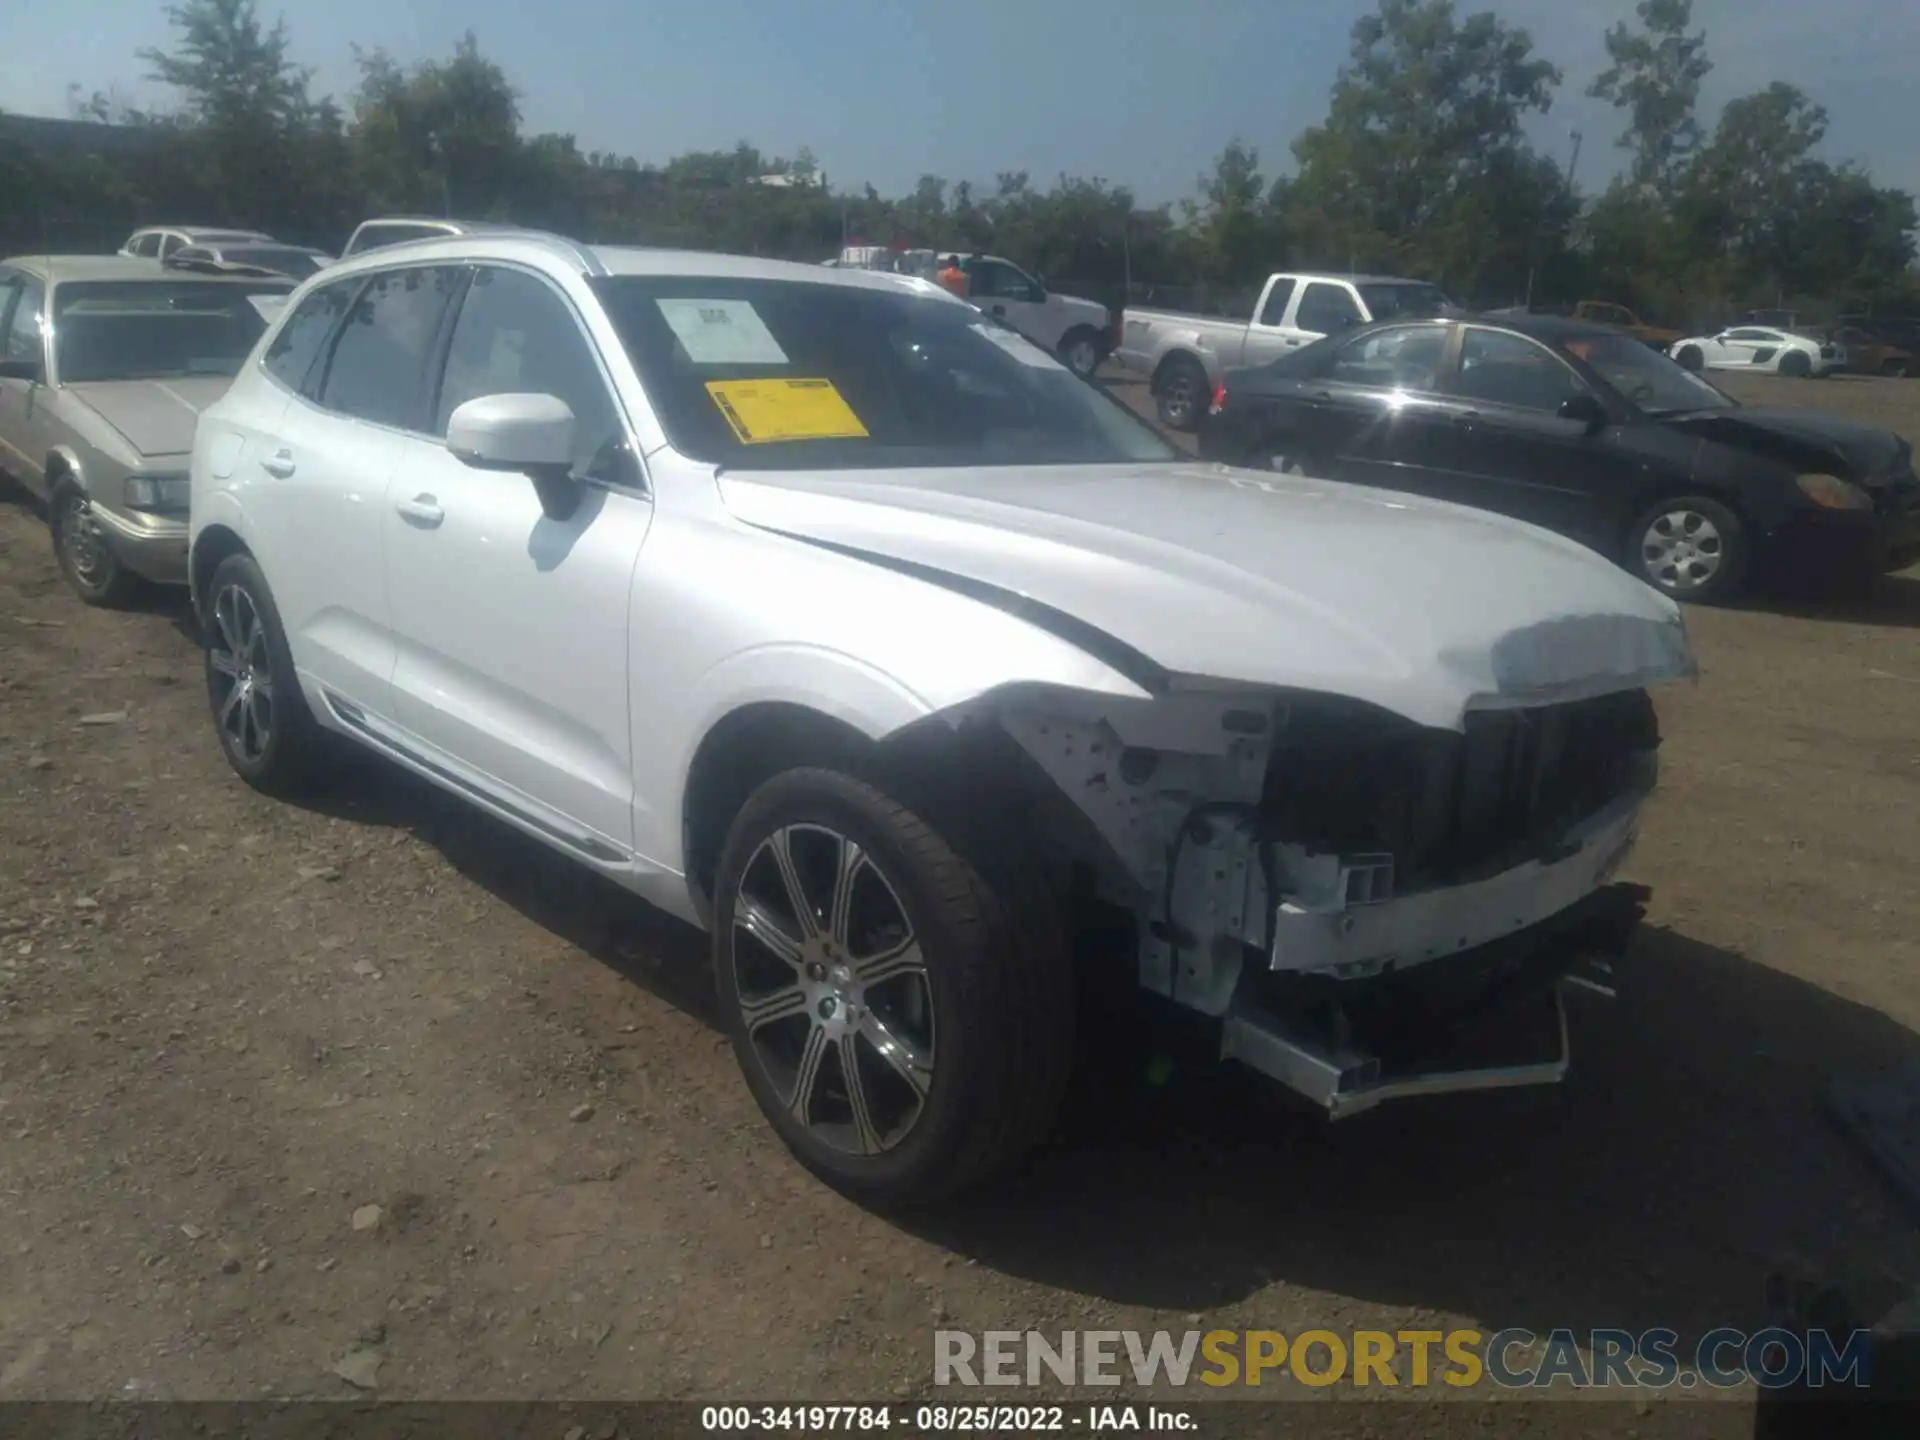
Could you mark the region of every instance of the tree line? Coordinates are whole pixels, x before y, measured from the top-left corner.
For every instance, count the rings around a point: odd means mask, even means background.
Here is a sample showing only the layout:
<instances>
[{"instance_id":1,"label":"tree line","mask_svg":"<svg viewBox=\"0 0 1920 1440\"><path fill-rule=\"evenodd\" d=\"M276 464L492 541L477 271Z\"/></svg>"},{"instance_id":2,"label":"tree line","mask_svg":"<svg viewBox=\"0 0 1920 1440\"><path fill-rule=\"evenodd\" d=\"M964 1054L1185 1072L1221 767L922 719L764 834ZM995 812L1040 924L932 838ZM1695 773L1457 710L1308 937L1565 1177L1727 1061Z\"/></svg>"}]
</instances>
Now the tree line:
<instances>
[{"instance_id":1,"label":"tree line","mask_svg":"<svg viewBox=\"0 0 1920 1440\"><path fill-rule=\"evenodd\" d=\"M101 94L71 94L72 118L114 126L115 145L53 151L30 144L0 146L0 241L6 249L108 247L137 225L168 220L249 226L333 251L366 215L413 212L512 220L602 243L668 244L818 261L852 240L989 250L1100 297L1234 307L1273 268L1382 271L1428 278L1482 305L1611 298L1675 323L1716 320L1752 304L1920 312L1913 198L1856 167L1818 157L1828 114L1812 97L1782 81L1731 101L1709 128L1697 103L1712 62L1688 0L1644 0L1600 38L1606 64L1587 91L1617 107L1624 172L1597 195L1580 192L1568 165L1527 141L1527 121L1548 111L1565 78L1520 29L1489 11L1461 14L1453 0L1385 0L1357 21L1324 118L1294 141L1288 173L1269 176L1256 149L1232 140L1179 205L1144 206L1124 184L1065 174L1043 189L1024 171L1000 173L989 188L928 174L904 197L832 188L809 152L770 156L747 144L644 164L631 155L581 150L573 135L523 133L518 90L470 32L447 58L403 65L382 50L355 51L360 82L346 103L313 93L310 73L292 62L286 22L264 23L253 0L185 0L167 7L173 43L140 57L177 103L146 113Z\"/></svg>"}]
</instances>

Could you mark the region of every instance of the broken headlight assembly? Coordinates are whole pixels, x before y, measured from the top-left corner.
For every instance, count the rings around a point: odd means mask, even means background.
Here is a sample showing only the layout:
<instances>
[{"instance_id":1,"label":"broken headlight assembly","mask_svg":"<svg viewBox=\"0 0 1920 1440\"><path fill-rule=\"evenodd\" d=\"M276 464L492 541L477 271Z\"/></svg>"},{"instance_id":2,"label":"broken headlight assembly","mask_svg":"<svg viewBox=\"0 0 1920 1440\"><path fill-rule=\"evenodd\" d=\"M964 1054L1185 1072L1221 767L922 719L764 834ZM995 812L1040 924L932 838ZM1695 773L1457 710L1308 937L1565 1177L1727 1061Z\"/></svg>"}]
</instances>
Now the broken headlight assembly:
<instances>
[{"instance_id":1,"label":"broken headlight assembly","mask_svg":"<svg viewBox=\"0 0 1920 1440\"><path fill-rule=\"evenodd\" d=\"M1875 508L1871 495L1861 487L1834 475L1823 473L1807 473L1796 476L1797 486L1805 497L1822 508L1837 510L1870 511Z\"/></svg>"}]
</instances>

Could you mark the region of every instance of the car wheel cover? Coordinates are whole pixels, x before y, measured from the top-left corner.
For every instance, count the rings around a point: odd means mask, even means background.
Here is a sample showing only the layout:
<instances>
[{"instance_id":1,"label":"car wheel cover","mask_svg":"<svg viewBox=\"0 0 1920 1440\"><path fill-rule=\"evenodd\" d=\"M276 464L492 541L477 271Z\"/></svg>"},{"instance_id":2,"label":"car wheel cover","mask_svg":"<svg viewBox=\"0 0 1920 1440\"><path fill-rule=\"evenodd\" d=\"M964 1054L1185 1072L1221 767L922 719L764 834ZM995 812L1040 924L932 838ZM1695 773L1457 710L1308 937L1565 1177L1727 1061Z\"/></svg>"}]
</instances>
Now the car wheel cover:
<instances>
[{"instance_id":1,"label":"car wheel cover","mask_svg":"<svg viewBox=\"0 0 1920 1440\"><path fill-rule=\"evenodd\" d=\"M60 552L74 578L88 591L101 591L111 584L113 577L113 559L89 513L90 503L84 495L69 492L60 502L58 532Z\"/></svg>"},{"instance_id":2,"label":"car wheel cover","mask_svg":"<svg viewBox=\"0 0 1920 1440\"><path fill-rule=\"evenodd\" d=\"M1183 372L1171 376L1164 387L1162 401L1168 421L1177 424L1184 423L1192 414L1197 402L1197 387L1191 375Z\"/></svg>"},{"instance_id":3,"label":"car wheel cover","mask_svg":"<svg viewBox=\"0 0 1920 1440\"><path fill-rule=\"evenodd\" d=\"M1720 573L1726 558L1726 541L1711 518L1695 509L1679 508L1658 515L1645 529L1641 542L1642 564L1648 576L1663 589L1682 593L1700 590Z\"/></svg>"},{"instance_id":4,"label":"car wheel cover","mask_svg":"<svg viewBox=\"0 0 1920 1440\"><path fill-rule=\"evenodd\" d=\"M1092 341L1085 338L1079 338L1068 345L1066 352L1066 363L1075 373L1084 377L1092 374L1098 367L1098 357L1097 348Z\"/></svg>"},{"instance_id":5,"label":"car wheel cover","mask_svg":"<svg viewBox=\"0 0 1920 1440\"><path fill-rule=\"evenodd\" d=\"M748 1051L787 1115L821 1143L846 1155L868 1157L890 1151L908 1137L923 1116L934 1079L935 1035L933 992L920 942L897 891L870 854L851 838L821 824L788 824L760 841L743 868L734 896L730 964Z\"/></svg>"},{"instance_id":6,"label":"car wheel cover","mask_svg":"<svg viewBox=\"0 0 1920 1440\"><path fill-rule=\"evenodd\" d=\"M212 700L216 723L224 744L246 763L259 763L272 740L274 690L263 622L251 593L237 583L221 590L215 599L213 631L209 639L208 661L212 675Z\"/></svg>"}]
</instances>

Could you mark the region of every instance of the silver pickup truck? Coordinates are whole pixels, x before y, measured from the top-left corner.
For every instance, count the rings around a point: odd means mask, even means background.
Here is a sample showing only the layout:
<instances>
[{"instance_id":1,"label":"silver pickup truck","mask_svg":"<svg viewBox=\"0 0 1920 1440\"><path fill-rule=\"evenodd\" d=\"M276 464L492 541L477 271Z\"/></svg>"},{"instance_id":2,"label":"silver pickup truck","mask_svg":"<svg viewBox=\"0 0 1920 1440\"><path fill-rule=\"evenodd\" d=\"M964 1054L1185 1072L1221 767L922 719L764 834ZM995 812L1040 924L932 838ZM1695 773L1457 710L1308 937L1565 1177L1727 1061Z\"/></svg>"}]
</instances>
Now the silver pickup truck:
<instances>
[{"instance_id":1,"label":"silver pickup truck","mask_svg":"<svg viewBox=\"0 0 1920 1440\"><path fill-rule=\"evenodd\" d=\"M1129 307L1115 358L1125 369L1149 377L1161 422L1179 431L1195 428L1213 390L1227 369L1264 363L1333 332L1402 315L1427 317L1456 309L1443 292L1430 283L1393 277L1277 273L1268 277L1249 321Z\"/></svg>"}]
</instances>

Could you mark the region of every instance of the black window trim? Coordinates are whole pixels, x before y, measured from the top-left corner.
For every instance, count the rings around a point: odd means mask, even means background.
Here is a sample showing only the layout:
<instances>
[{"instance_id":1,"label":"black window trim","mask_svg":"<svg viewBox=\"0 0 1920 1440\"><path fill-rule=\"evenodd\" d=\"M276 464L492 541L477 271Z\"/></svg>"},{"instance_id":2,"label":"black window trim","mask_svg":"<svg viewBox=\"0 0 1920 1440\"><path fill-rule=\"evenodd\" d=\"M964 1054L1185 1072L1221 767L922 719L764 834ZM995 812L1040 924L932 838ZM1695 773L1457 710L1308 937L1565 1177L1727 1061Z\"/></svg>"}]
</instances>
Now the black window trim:
<instances>
[{"instance_id":1,"label":"black window trim","mask_svg":"<svg viewBox=\"0 0 1920 1440\"><path fill-rule=\"evenodd\" d=\"M346 322L372 285L381 278L409 270L450 269L456 271L455 284L426 351L429 368L437 365L444 339L450 331L471 274L468 261L442 258L385 265L342 279L341 284L360 282L329 335L323 340L321 349L303 382L298 398L323 415L438 444L439 439L418 428L391 425L335 409L321 401L336 351L346 327ZM420 420L418 409L412 418Z\"/></svg>"},{"instance_id":2,"label":"black window trim","mask_svg":"<svg viewBox=\"0 0 1920 1440\"><path fill-rule=\"evenodd\" d=\"M459 261L464 274L449 308L447 319L429 354L431 384L427 412L428 419L437 414L451 342L476 272L482 268L515 271L538 280L561 304L586 348L613 404L614 416L625 436L627 451L639 484L628 485L598 477L580 477L587 482L651 501L653 486L636 427L621 390L578 305L552 277L539 268L516 260L475 257ZM444 436L422 436L444 446Z\"/></svg>"},{"instance_id":3,"label":"black window trim","mask_svg":"<svg viewBox=\"0 0 1920 1440\"><path fill-rule=\"evenodd\" d=\"M307 391L321 352L328 352L346 313L351 313L351 304L324 337L298 388L290 386L268 367L267 360L272 343L298 311L299 305L289 304L270 330L265 344L259 346L257 366L267 380L292 398L317 406ZM351 286L364 277L348 276L334 281L318 284L302 298L300 304L338 286ZM364 286L363 282L353 293L356 300Z\"/></svg>"}]
</instances>

